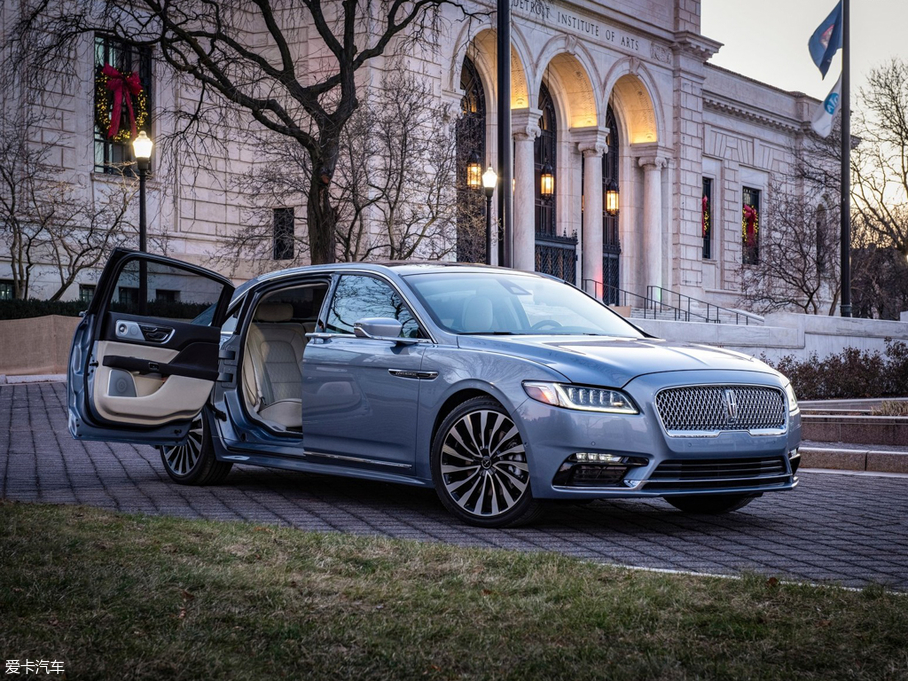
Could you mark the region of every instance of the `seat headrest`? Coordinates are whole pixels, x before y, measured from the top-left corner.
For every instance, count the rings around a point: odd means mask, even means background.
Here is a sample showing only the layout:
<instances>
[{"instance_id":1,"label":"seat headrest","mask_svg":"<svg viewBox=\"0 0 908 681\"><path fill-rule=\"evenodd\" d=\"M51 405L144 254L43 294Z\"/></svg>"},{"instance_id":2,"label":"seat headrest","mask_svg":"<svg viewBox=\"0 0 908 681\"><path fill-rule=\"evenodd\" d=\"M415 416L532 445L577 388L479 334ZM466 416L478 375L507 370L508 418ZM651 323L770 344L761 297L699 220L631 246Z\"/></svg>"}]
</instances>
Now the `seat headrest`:
<instances>
[{"instance_id":1,"label":"seat headrest","mask_svg":"<svg viewBox=\"0 0 908 681\"><path fill-rule=\"evenodd\" d=\"M477 295L467 301L464 308L461 327L463 332L484 332L492 330L494 319L492 302L488 297Z\"/></svg>"},{"instance_id":2,"label":"seat headrest","mask_svg":"<svg viewBox=\"0 0 908 681\"><path fill-rule=\"evenodd\" d=\"M282 322L291 320L293 317L293 306L289 303L266 303L258 306L255 313L254 320L262 322Z\"/></svg>"}]
</instances>

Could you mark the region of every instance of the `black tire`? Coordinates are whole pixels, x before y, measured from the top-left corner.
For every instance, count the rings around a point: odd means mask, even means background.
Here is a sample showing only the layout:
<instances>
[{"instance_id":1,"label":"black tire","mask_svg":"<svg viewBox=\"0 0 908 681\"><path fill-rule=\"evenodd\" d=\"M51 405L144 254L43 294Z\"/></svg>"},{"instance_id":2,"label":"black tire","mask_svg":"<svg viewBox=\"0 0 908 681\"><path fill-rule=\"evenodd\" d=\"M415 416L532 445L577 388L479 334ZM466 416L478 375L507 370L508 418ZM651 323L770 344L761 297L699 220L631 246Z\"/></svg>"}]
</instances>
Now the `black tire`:
<instances>
[{"instance_id":1,"label":"black tire","mask_svg":"<svg viewBox=\"0 0 908 681\"><path fill-rule=\"evenodd\" d=\"M209 429L207 417L202 413L192 422L188 439L183 445L159 447L163 465L169 477L178 484L200 486L218 484L224 480L232 468L232 463L217 461Z\"/></svg>"},{"instance_id":2,"label":"black tire","mask_svg":"<svg viewBox=\"0 0 908 681\"><path fill-rule=\"evenodd\" d=\"M444 506L454 515L468 524L483 527L511 527L531 523L541 516L543 507L532 495L529 467L522 438L510 416L497 401L489 397L475 397L460 404L444 420L434 435L430 462L436 492Z\"/></svg>"},{"instance_id":3,"label":"black tire","mask_svg":"<svg viewBox=\"0 0 908 681\"><path fill-rule=\"evenodd\" d=\"M720 514L732 512L740 509L761 495L737 494L724 494L720 495L706 495L670 496L664 497L667 502L683 512L701 514Z\"/></svg>"}]
</instances>

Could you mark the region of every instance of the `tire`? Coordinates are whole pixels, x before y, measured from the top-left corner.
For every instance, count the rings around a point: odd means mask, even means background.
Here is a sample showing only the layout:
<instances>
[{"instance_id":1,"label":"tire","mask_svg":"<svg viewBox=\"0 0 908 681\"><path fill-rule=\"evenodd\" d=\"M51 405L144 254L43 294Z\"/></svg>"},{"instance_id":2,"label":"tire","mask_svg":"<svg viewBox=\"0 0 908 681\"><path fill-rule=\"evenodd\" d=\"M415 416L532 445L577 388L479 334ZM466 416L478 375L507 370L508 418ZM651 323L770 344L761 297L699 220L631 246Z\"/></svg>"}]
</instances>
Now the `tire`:
<instances>
[{"instance_id":1,"label":"tire","mask_svg":"<svg viewBox=\"0 0 908 681\"><path fill-rule=\"evenodd\" d=\"M169 477L178 484L200 486L218 484L224 480L232 467L232 463L217 461L206 416L203 412L193 420L187 440L184 444L176 446L159 446L163 465Z\"/></svg>"},{"instance_id":2,"label":"tire","mask_svg":"<svg viewBox=\"0 0 908 681\"><path fill-rule=\"evenodd\" d=\"M430 463L436 492L444 506L454 515L468 524L483 527L511 527L530 523L542 516L542 506L532 495L529 466L522 438L512 419L498 402L488 397L475 397L457 406L444 420L434 435Z\"/></svg>"},{"instance_id":3,"label":"tire","mask_svg":"<svg viewBox=\"0 0 908 681\"><path fill-rule=\"evenodd\" d=\"M667 502L683 512L701 514L721 514L735 511L744 507L760 495L732 494L722 495L706 495L672 496L664 497Z\"/></svg>"}]
</instances>

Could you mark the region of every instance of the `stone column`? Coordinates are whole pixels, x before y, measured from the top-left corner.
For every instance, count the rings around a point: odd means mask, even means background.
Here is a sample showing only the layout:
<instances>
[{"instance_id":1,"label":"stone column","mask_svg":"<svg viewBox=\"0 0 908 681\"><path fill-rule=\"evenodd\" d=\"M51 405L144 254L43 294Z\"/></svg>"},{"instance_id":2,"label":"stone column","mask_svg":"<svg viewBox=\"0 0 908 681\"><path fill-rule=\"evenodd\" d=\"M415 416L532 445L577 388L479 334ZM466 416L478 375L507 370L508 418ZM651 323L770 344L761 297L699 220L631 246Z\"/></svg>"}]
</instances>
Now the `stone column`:
<instances>
[{"instance_id":1,"label":"stone column","mask_svg":"<svg viewBox=\"0 0 908 681\"><path fill-rule=\"evenodd\" d=\"M577 145L583 156L584 170L584 185L582 231L582 282L584 290L598 297L603 297L603 206L602 183L602 156L607 150L605 143L581 143Z\"/></svg>"},{"instance_id":2,"label":"stone column","mask_svg":"<svg viewBox=\"0 0 908 681\"><path fill-rule=\"evenodd\" d=\"M534 141L541 131L538 125L541 112L534 109L512 110L512 127L515 147L514 154L514 234L513 267L520 270L535 271L535 194Z\"/></svg>"},{"instance_id":3,"label":"stone column","mask_svg":"<svg viewBox=\"0 0 908 681\"><path fill-rule=\"evenodd\" d=\"M662 170L666 165L666 158L659 156L641 157L638 161L644 172L644 186L643 229L644 233L643 246L645 255L644 272L644 289L640 292L646 294L645 286L662 286L663 259L662 190Z\"/></svg>"}]
</instances>

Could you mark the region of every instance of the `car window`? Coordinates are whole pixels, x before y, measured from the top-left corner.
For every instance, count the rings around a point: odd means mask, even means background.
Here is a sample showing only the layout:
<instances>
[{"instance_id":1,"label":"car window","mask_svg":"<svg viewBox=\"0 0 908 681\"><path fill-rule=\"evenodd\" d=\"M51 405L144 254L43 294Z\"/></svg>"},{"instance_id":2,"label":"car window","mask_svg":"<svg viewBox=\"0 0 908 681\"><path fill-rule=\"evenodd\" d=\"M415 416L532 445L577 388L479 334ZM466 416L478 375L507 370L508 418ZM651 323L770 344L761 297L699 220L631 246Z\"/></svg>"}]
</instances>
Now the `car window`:
<instances>
[{"instance_id":1,"label":"car window","mask_svg":"<svg viewBox=\"0 0 908 681\"><path fill-rule=\"evenodd\" d=\"M377 278L363 275L343 275L340 279L328 310L326 325L326 332L352 334L355 322L365 318L379 317L397 319L402 325L401 337L412 338L422 337L419 326L399 294L387 283Z\"/></svg>"},{"instance_id":2,"label":"car window","mask_svg":"<svg viewBox=\"0 0 908 681\"><path fill-rule=\"evenodd\" d=\"M460 334L488 334L605 335L623 337L641 337L640 332L597 301L571 286L545 277L498 271L481 272L460 272L453 271L405 275L406 282L438 325L449 331Z\"/></svg>"},{"instance_id":3,"label":"car window","mask_svg":"<svg viewBox=\"0 0 908 681\"><path fill-rule=\"evenodd\" d=\"M152 261L143 262L134 259L127 262L119 273L109 306L110 311L134 315L148 316L185 322L209 327L213 322L216 308L225 286L221 282L177 265L167 265Z\"/></svg>"}]
</instances>

